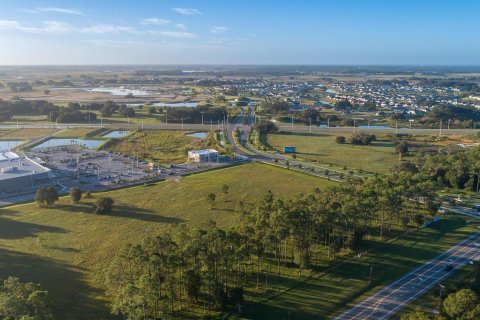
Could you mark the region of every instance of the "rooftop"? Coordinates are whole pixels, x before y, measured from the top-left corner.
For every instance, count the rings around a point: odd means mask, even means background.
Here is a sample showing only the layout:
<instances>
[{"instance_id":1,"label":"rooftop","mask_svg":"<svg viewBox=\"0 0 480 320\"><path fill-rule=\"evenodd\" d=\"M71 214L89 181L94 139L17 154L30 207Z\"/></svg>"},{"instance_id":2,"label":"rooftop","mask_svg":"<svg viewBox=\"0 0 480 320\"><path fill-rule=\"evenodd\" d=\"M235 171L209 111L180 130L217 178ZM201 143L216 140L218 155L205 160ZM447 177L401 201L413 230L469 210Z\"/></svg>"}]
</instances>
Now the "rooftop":
<instances>
[{"instance_id":1,"label":"rooftop","mask_svg":"<svg viewBox=\"0 0 480 320\"><path fill-rule=\"evenodd\" d=\"M202 155L214 153L218 153L218 151L213 149L204 149L202 150L191 150L189 151L190 153Z\"/></svg>"},{"instance_id":2,"label":"rooftop","mask_svg":"<svg viewBox=\"0 0 480 320\"><path fill-rule=\"evenodd\" d=\"M12 152L0 152L0 180L4 180L8 179L40 173L49 172L50 170L44 167L32 160L26 157L21 157L16 154Z\"/></svg>"}]
</instances>

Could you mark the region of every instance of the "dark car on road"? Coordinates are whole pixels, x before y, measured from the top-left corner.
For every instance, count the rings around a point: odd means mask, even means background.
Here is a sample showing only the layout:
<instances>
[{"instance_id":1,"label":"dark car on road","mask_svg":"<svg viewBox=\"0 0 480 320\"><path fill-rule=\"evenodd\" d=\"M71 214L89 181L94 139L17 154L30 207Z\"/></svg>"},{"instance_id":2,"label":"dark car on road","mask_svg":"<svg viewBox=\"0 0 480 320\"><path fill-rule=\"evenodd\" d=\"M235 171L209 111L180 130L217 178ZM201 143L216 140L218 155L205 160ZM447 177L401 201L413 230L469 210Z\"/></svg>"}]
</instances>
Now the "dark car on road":
<instances>
[{"instance_id":1,"label":"dark car on road","mask_svg":"<svg viewBox=\"0 0 480 320\"><path fill-rule=\"evenodd\" d=\"M444 270L447 272L451 271L452 269L453 271L453 266L452 265L448 265L446 266L445 266Z\"/></svg>"}]
</instances>

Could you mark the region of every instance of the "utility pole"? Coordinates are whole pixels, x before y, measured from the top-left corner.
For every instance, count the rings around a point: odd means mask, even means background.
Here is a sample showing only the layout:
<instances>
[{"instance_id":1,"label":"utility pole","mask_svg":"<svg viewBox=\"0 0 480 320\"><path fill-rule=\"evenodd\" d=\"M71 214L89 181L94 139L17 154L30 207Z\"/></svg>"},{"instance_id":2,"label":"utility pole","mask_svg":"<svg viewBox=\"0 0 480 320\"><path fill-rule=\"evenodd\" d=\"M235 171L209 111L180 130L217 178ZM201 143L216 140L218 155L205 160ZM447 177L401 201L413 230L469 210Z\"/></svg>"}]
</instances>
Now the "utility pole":
<instances>
[{"instance_id":1,"label":"utility pole","mask_svg":"<svg viewBox=\"0 0 480 320\"><path fill-rule=\"evenodd\" d=\"M395 124L395 132L397 135L398 131L398 121L396 121Z\"/></svg>"},{"instance_id":2,"label":"utility pole","mask_svg":"<svg viewBox=\"0 0 480 320\"><path fill-rule=\"evenodd\" d=\"M450 130L450 119L448 119L448 126L447 130Z\"/></svg>"},{"instance_id":3,"label":"utility pole","mask_svg":"<svg viewBox=\"0 0 480 320\"><path fill-rule=\"evenodd\" d=\"M182 131L184 128L183 116L181 119L182 127Z\"/></svg>"},{"instance_id":4,"label":"utility pole","mask_svg":"<svg viewBox=\"0 0 480 320\"><path fill-rule=\"evenodd\" d=\"M202 122L202 127L204 124L204 111L201 112Z\"/></svg>"},{"instance_id":5,"label":"utility pole","mask_svg":"<svg viewBox=\"0 0 480 320\"><path fill-rule=\"evenodd\" d=\"M356 120L354 117L353 122L354 122L353 129L353 134L355 134L355 132Z\"/></svg>"},{"instance_id":6,"label":"utility pole","mask_svg":"<svg viewBox=\"0 0 480 320\"><path fill-rule=\"evenodd\" d=\"M309 119L309 125L310 123L309 131L311 134L312 130L312 121L310 117Z\"/></svg>"},{"instance_id":7,"label":"utility pole","mask_svg":"<svg viewBox=\"0 0 480 320\"><path fill-rule=\"evenodd\" d=\"M442 133L442 123L443 125L442 120L440 120L440 129L439 134L441 137Z\"/></svg>"},{"instance_id":8,"label":"utility pole","mask_svg":"<svg viewBox=\"0 0 480 320\"><path fill-rule=\"evenodd\" d=\"M371 284L372 279L373 265L374 264L371 264L369 278L369 284Z\"/></svg>"},{"instance_id":9,"label":"utility pole","mask_svg":"<svg viewBox=\"0 0 480 320\"><path fill-rule=\"evenodd\" d=\"M294 119L293 118L293 114L291 114L291 126L293 129L293 125Z\"/></svg>"},{"instance_id":10,"label":"utility pole","mask_svg":"<svg viewBox=\"0 0 480 320\"><path fill-rule=\"evenodd\" d=\"M331 118L327 117L327 127L330 127L329 123L330 119Z\"/></svg>"}]
</instances>

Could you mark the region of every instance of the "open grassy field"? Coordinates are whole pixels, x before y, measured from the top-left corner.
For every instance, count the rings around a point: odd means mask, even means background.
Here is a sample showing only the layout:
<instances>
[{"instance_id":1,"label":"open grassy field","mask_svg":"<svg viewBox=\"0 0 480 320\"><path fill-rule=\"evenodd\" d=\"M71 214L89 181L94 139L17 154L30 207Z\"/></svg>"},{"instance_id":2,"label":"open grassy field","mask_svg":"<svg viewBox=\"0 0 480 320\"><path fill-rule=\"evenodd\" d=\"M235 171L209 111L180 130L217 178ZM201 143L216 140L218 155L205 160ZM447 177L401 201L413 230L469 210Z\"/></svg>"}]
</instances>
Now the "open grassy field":
<instances>
[{"instance_id":1,"label":"open grassy field","mask_svg":"<svg viewBox=\"0 0 480 320\"><path fill-rule=\"evenodd\" d=\"M73 128L70 128L64 129L56 133L55 132L55 137L58 138L76 138L97 137L107 133L108 131L107 129L103 128L98 129L96 128L86 128L77 127Z\"/></svg>"},{"instance_id":2,"label":"open grassy field","mask_svg":"<svg viewBox=\"0 0 480 320\"><path fill-rule=\"evenodd\" d=\"M375 142L368 146L364 146L347 144L339 144L335 142L335 137L342 134L314 133L295 133L272 134L268 134L266 143L279 151L283 151L283 146L296 146L297 150L297 159L309 161L318 161L322 163L329 163L334 164L339 167L347 166L347 168L361 169L368 171L383 173L387 173L398 161L398 156L394 155L395 148L393 143L379 141Z\"/></svg>"},{"instance_id":3,"label":"open grassy field","mask_svg":"<svg viewBox=\"0 0 480 320\"><path fill-rule=\"evenodd\" d=\"M338 268L326 275L318 274L305 282L286 292L265 302L246 306L247 317L244 319L330 319L338 313L353 305L372 293L439 254L476 230L473 224L467 224L462 217L452 216L435 224L430 228L413 233L404 239L383 245L375 249L373 254L357 260L348 260ZM369 284L370 267L373 266L372 283ZM379 244L372 241L369 245L374 247Z\"/></svg>"},{"instance_id":4,"label":"open grassy field","mask_svg":"<svg viewBox=\"0 0 480 320\"><path fill-rule=\"evenodd\" d=\"M114 141L106 148L108 149L131 155L135 154L148 161L157 162L168 165L172 163L183 163L187 161L187 151L194 149L202 149L215 146L214 138L210 133L206 139L201 139L185 136L195 131L165 130L142 130L129 135L123 139Z\"/></svg>"},{"instance_id":5,"label":"open grassy field","mask_svg":"<svg viewBox=\"0 0 480 320\"><path fill-rule=\"evenodd\" d=\"M156 235L178 223L185 223L196 226L213 219L222 227L231 227L239 222L239 215L233 210L240 199L248 205L261 198L270 189L277 195L289 196L293 193L307 192L317 187L323 188L333 182L261 164L249 164L190 176L177 181L168 181L149 186L142 186L103 193L115 199L115 209L111 215L95 215L90 213L92 200L86 199L74 206L68 198L62 198L53 209L38 208L35 204L18 205L0 209L0 279L12 275L28 281L39 283L50 292L54 305L54 312L57 319L102 319L111 318L103 290L103 272L117 252L128 243L135 243L149 235ZM218 193L216 208L211 210L205 196L210 192ZM230 194L226 196L221 195L221 187L225 184L230 185Z\"/></svg>"},{"instance_id":6,"label":"open grassy field","mask_svg":"<svg viewBox=\"0 0 480 320\"><path fill-rule=\"evenodd\" d=\"M54 129L44 128L20 128L22 129L2 130L0 133L0 140L17 139L24 140L26 139L40 137L50 134L54 132Z\"/></svg>"}]
</instances>

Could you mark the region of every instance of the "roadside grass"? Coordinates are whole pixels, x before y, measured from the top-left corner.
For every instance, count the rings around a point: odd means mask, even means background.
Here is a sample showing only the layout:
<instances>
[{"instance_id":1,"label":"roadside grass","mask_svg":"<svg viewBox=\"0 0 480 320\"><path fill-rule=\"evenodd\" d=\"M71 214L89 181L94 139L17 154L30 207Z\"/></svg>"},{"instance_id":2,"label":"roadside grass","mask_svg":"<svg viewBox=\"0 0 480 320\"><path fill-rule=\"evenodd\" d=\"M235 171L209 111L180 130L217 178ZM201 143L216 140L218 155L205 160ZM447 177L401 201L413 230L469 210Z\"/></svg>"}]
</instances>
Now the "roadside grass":
<instances>
[{"instance_id":1,"label":"roadside grass","mask_svg":"<svg viewBox=\"0 0 480 320\"><path fill-rule=\"evenodd\" d=\"M347 170L352 169L382 173L388 173L390 169L398 162L398 156L394 155L395 148L392 142L377 141L368 146L364 146L347 144L339 144L335 142L335 138L341 134L321 133L300 133L289 132L278 134L268 134L265 143L281 152L285 146L295 146L297 149L297 159L301 161L317 161L324 164L334 164L338 167L346 166ZM343 134L347 139L350 135Z\"/></svg>"},{"instance_id":2,"label":"roadside grass","mask_svg":"<svg viewBox=\"0 0 480 320\"><path fill-rule=\"evenodd\" d=\"M216 146L213 137L213 133L209 133L206 139L200 139L186 136L186 134L195 132L196 131L164 130L141 130L127 136L123 139L116 139L106 147L108 149L131 155L138 155L144 160L167 165L174 163L183 163L187 161L187 150L210 148Z\"/></svg>"},{"instance_id":3,"label":"roadside grass","mask_svg":"<svg viewBox=\"0 0 480 320\"><path fill-rule=\"evenodd\" d=\"M344 264L327 274L318 273L299 285L267 301L245 307L247 316L243 319L329 319L344 311L389 283L394 281L406 273L430 260L472 233L476 231L472 223L467 223L461 216L450 216L429 228L412 233L404 238L378 247L370 254L357 260L345 259ZM374 248L380 244L373 240L369 245ZM372 265L372 281L369 285L370 269Z\"/></svg>"},{"instance_id":4,"label":"roadside grass","mask_svg":"<svg viewBox=\"0 0 480 320\"><path fill-rule=\"evenodd\" d=\"M70 128L64 129L58 132L54 135L57 138L85 138L100 137L104 133L106 134L108 130L103 128L100 129L96 128L86 128L76 127L74 128Z\"/></svg>"},{"instance_id":5,"label":"roadside grass","mask_svg":"<svg viewBox=\"0 0 480 320\"><path fill-rule=\"evenodd\" d=\"M112 259L127 243L135 243L147 236L154 236L172 229L176 223L185 223L192 226L199 226L212 219L223 227L232 227L240 222L239 214L234 210L241 199L247 207L262 198L268 189L280 196L289 196L302 192L306 193L317 187L322 188L335 183L262 164L247 164L194 175L175 180L95 194L93 199L84 199L78 204L71 204L69 197L63 197L53 208L39 208L33 203L8 207L0 209L0 279L10 275L19 277L24 280L39 283L50 293L53 304L55 319L107 319L116 318L109 314L108 302L104 292L104 272ZM96 215L91 213L92 201L101 196L110 196L115 200L114 212L109 215ZM205 197L211 192L217 193L217 202L212 210ZM220 190L224 184L230 185L230 193L224 196Z\"/></svg>"},{"instance_id":6,"label":"roadside grass","mask_svg":"<svg viewBox=\"0 0 480 320\"><path fill-rule=\"evenodd\" d=\"M20 129L15 129L6 131L2 131L0 137L1 140L14 139L19 139L23 140L31 138L41 137L50 134L54 132L54 129L44 128L22 128Z\"/></svg>"}]
</instances>

